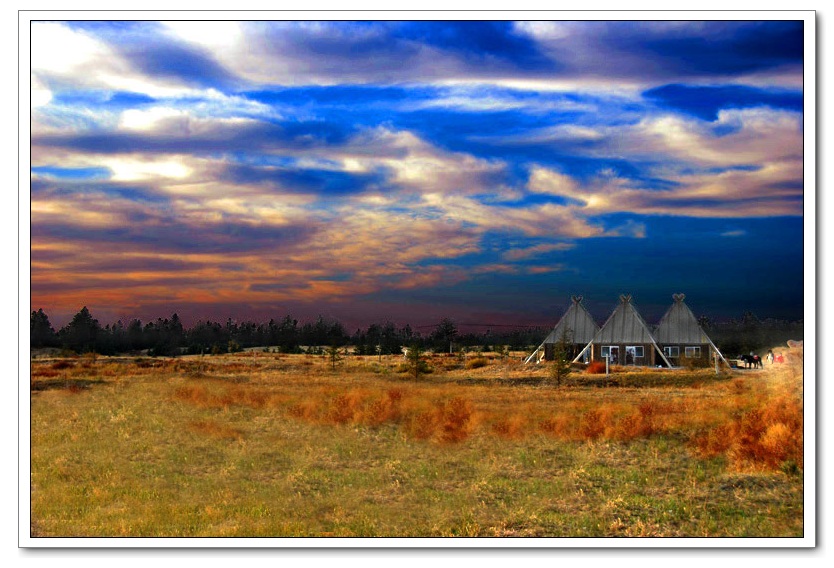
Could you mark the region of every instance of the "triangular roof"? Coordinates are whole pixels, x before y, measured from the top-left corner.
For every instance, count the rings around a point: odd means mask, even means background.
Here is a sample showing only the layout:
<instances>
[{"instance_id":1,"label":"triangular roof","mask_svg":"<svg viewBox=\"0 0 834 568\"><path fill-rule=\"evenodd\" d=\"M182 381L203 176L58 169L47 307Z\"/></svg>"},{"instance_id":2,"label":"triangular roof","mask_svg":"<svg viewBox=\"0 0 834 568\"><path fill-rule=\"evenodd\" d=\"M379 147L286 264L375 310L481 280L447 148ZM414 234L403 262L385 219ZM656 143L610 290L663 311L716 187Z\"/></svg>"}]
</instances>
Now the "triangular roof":
<instances>
[{"instance_id":1,"label":"triangular roof","mask_svg":"<svg viewBox=\"0 0 834 568\"><path fill-rule=\"evenodd\" d=\"M685 294L673 294L674 303L663 317L655 333L656 340L661 344L709 344L722 360L729 366L729 364L718 349L699 325L694 315L684 302Z\"/></svg>"},{"instance_id":2,"label":"triangular roof","mask_svg":"<svg viewBox=\"0 0 834 568\"><path fill-rule=\"evenodd\" d=\"M661 320L654 334L658 344L705 344L712 343L699 324L693 313L684 302L685 294L673 294L674 302Z\"/></svg>"},{"instance_id":3,"label":"triangular roof","mask_svg":"<svg viewBox=\"0 0 834 568\"><path fill-rule=\"evenodd\" d=\"M581 303L582 296L572 296L572 301L571 305L550 333L545 339L543 343L558 343L565 332L569 332L569 342L584 344L591 340L600 329L598 325L590 314Z\"/></svg>"},{"instance_id":4,"label":"triangular roof","mask_svg":"<svg viewBox=\"0 0 834 568\"><path fill-rule=\"evenodd\" d=\"M631 295L621 295L619 303L612 314L593 338L593 343L633 343L640 344L655 343L655 339L646 323L631 302Z\"/></svg>"},{"instance_id":5,"label":"triangular roof","mask_svg":"<svg viewBox=\"0 0 834 568\"><path fill-rule=\"evenodd\" d=\"M646 323L631 302L631 295L620 295L620 302L612 314L592 340L574 360L574 362L578 360L586 350L590 348L592 343L625 344L651 344L657 352L661 359L671 368L671 364L660 349Z\"/></svg>"},{"instance_id":6,"label":"triangular roof","mask_svg":"<svg viewBox=\"0 0 834 568\"><path fill-rule=\"evenodd\" d=\"M587 310L581 304L582 296L571 296L572 304L538 348L526 358L525 364L538 357L538 363L544 355L544 344L558 343L561 339L564 332L570 330L570 343L584 344L594 337L599 327Z\"/></svg>"}]
</instances>

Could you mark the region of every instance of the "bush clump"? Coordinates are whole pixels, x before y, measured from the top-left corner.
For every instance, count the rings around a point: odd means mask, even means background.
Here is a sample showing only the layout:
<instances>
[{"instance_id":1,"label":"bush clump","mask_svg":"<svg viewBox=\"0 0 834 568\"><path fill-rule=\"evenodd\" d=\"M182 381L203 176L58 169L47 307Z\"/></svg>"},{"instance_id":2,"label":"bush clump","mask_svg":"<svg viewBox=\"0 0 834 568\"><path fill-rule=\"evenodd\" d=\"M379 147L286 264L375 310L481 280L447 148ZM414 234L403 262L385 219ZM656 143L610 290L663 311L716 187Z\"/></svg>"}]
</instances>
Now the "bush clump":
<instances>
[{"instance_id":1,"label":"bush clump","mask_svg":"<svg viewBox=\"0 0 834 568\"><path fill-rule=\"evenodd\" d=\"M466 369L475 369L484 367L488 365L488 360L484 357L479 356L471 359L467 361L465 365Z\"/></svg>"},{"instance_id":2,"label":"bush clump","mask_svg":"<svg viewBox=\"0 0 834 568\"><path fill-rule=\"evenodd\" d=\"M587 366L586 373L593 374L604 374L606 369L605 362L599 361L593 361Z\"/></svg>"}]
</instances>

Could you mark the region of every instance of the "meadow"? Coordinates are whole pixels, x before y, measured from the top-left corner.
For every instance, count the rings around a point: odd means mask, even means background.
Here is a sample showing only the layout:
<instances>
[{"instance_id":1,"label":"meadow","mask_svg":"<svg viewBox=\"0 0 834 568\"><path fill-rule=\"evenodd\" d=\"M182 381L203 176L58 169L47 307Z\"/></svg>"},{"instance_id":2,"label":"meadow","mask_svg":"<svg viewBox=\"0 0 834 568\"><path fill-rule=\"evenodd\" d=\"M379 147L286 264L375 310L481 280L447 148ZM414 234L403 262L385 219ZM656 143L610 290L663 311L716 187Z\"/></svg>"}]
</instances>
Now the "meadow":
<instances>
[{"instance_id":1,"label":"meadow","mask_svg":"<svg viewBox=\"0 0 834 568\"><path fill-rule=\"evenodd\" d=\"M293 355L256 351L235 354L166 358L93 356L34 358L31 362L31 536L36 537L328 537L803 537L803 378L801 349L783 349L787 362L760 370L726 370L717 376L712 369L640 370L616 368L610 376L576 371L555 385L547 366L521 365L521 352L504 357L489 353L476 357L430 356L431 373L415 377L404 369L404 357Z\"/></svg>"}]
</instances>

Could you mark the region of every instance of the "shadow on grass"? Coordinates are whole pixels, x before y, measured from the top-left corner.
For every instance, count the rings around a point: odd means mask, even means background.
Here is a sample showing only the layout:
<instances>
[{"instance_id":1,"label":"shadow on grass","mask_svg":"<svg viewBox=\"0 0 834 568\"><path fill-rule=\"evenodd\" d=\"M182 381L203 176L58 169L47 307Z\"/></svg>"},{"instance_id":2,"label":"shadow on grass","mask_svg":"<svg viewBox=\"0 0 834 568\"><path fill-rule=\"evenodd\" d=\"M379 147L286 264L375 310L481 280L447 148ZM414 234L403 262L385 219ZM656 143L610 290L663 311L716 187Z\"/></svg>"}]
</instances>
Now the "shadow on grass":
<instances>
[{"instance_id":1,"label":"shadow on grass","mask_svg":"<svg viewBox=\"0 0 834 568\"><path fill-rule=\"evenodd\" d=\"M607 376L583 373L574 373L563 379L560 386L565 387L610 387L645 388L670 386L699 388L708 384L730 381L735 377L731 374L725 373L718 374L699 372L688 373L684 372L666 373L657 373L614 373ZM538 376L531 377L499 378L471 378L457 379L453 382L460 385L505 386L557 386L552 380Z\"/></svg>"},{"instance_id":2,"label":"shadow on grass","mask_svg":"<svg viewBox=\"0 0 834 568\"><path fill-rule=\"evenodd\" d=\"M80 392L88 389L93 386L104 385L106 381L99 379L73 379L58 378L54 379L40 379L31 381L30 392L37 392L49 390L65 390L69 392Z\"/></svg>"}]
</instances>

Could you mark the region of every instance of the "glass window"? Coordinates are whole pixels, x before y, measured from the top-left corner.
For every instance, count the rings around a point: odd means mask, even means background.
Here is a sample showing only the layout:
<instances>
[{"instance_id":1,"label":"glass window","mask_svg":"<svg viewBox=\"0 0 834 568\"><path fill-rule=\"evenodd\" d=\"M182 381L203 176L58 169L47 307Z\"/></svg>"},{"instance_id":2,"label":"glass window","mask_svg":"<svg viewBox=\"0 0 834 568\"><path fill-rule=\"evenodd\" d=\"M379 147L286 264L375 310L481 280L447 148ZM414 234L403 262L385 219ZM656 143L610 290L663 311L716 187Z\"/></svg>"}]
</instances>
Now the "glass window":
<instances>
[{"instance_id":1,"label":"glass window","mask_svg":"<svg viewBox=\"0 0 834 568\"><path fill-rule=\"evenodd\" d=\"M685 356L688 358L701 358L701 348L698 346L694 347L685 347Z\"/></svg>"},{"instance_id":2,"label":"glass window","mask_svg":"<svg viewBox=\"0 0 834 568\"><path fill-rule=\"evenodd\" d=\"M679 347L677 346L668 346L663 348L665 357L675 357L675 358L679 357Z\"/></svg>"},{"instance_id":3,"label":"glass window","mask_svg":"<svg viewBox=\"0 0 834 568\"><path fill-rule=\"evenodd\" d=\"M619 363L619 346L608 345L610 346L601 346L601 356L604 360L608 356L610 363L615 364Z\"/></svg>"},{"instance_id":4,"label":"glass window","mask_svg":"<svg viewBox=\"0 0 834 568\"><path fill-rule=\"evenodd\" d=\"M644 347L642 346L628 346L627 350L632 352L634 357L638 357L642 358L644 355Z\"/></svg>"}]
</instances>

